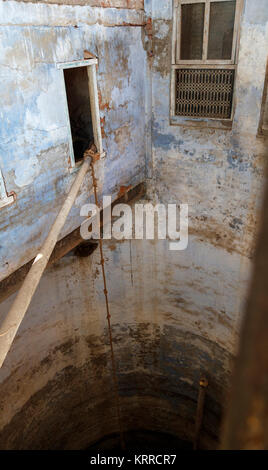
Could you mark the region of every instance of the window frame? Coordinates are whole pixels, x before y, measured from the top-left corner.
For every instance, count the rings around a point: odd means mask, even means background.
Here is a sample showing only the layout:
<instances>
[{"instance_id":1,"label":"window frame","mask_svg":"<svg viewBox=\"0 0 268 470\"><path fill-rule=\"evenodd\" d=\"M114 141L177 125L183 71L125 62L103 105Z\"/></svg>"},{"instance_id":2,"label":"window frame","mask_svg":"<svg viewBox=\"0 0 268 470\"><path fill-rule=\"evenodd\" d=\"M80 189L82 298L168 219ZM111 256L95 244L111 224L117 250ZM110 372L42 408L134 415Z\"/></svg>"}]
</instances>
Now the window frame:
<instances>
[{"instance_id":1,"label":"window frame","mask_svg":"<svg viewBox=\"0 0 268 470\"><path fill-rule=\"evenodd\" d=\"M195 127L207 127L227 129L231 128L234 114L235 94L235 89L234 87L233 97L231 117L227 119L221 118L214 118L178 116L175 113L175 93L176 71L178 69L190 68L197 69L230 69L235 70L234 83L236 80L236 73L238 54L238 49L240 34L240 28L241 18L244 0L236 0L236 6L232 47L232 52L231 59L213 60L207 59L209 34L210 8L211 3L216 2L227 2L233 0L173 0L173 17L171 67L170 94L170 125L189 125ZM203 42L203 52L201 60L180 60L181 34L181 7L185 4L196 4L199 3L205 3Z\"/></svg>"},{"instance_id":2,"label":"window frame","mask_svg":"<svg viewBox=\"0 0 268 470\"><path fill-rule=\"evenodd\" d=\"M75 170L81 166L83 160L76 162L74 153L70 119L67 95L64 76L64 70L72 68L85 67L87 68L90 103L92 123L94 139L94 143L101 158L105 156L103 149L100 119L99 102L98 95L96 66L98 65L98 61L97 57L92 59L89 59L64 63L58 63L57 67L61 72L64 91L66 120L68 129L69 155L69 167L71 171Z\"/></svg>"}]
</instances>

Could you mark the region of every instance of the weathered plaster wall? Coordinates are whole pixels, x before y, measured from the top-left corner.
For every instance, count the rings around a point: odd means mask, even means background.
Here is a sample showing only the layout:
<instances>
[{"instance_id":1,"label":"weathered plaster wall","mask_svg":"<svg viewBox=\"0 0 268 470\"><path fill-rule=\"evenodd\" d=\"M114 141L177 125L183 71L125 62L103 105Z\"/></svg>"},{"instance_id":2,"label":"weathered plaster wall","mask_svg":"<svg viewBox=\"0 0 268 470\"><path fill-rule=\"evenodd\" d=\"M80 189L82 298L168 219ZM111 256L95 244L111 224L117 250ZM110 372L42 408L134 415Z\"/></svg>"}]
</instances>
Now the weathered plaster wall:
<instances>
[{"instance_id":1,"label":"weathered plaster wall","mask_svg":"<svg viewBox=\"0 0 268 470\"><path fill-rule=\"evenodd\" d=\"M148 174L148 196L154 201L190 204L189 246L185 252L170 252L166 241L141 241L105 242L113 330L125 429L144 429L171 433L187 440L193 437L198 379L203 372L208 378L209 385L201 447L212 448L216 446L221 410L227 398L231 371L256 234L264 174L266 142L256 138L267 54L268 34L268 13L265 2L259 2L258 9L248 0L243 13L234 123L231 131L196 129L169 126L169 100L172 0L145 0L145 19L141 11L46 5L32 5L10 2L5 3L5 22L10 28L16 49L20 48L19 59L29 64L32 59L44 74L37 72L38 82L34 87L47 90L51 75L56 83L54 61L82 57L85 46L100 57L99 80L101 85L102 115L105 119L105 146L109 153L99 170L104 191L115 193L121 184L131 184ZM109 351L98 253L89 258L77 258L70 254L46 272L3 367L0 371L0 448L85 448L94 441L116 430L115 409L112 397ZM26 96L32 96L33 68L27 74L7 52L5 79L17 79L16 98L9 94L11 123L15 130L3 148L2 159L10 149L16 155L13 137L18 134L18 177L14 171L14 162L5 163L8 185L29 176L31 182L16 187L21 205L8 208L10 231L2 231L11 273L18 253L15 234L21 232L22 216L25 221L25 238L20 241L24 260L29 259L46 233L48 222L56 213L71 178L67 171L65 126L61 127L60 104L53 112L54 92L35 99L29 109L34 125L18 127L17 120L26 124L24 94L21 90L24 79L28 85ZM88 180L65 230L70 230L80 221L77 215L81 201L86 199L90 184ZM25 141L27 152L34 146L37 163L28 165L33 173L27 170L26 154L21 144ZM26 48L25 44L40 44L40 30L49 43L46 59L40 53L45 45ZM38 108L43 101L50 102L42 122ZM31 41L16 41L17 30L22 34L27 30ZM1 307L1 315L5 315L13 299L9 298ZM121 25L146 23L146 28ZM21 103L18 114L13 113L17 102ZM39 207L39 219L33 217ZM7 232L12 235L6 244Z\"/></svg>"},{"instance_id":2,"label":"weathered plaster wall","mask_svg":"<svg viewBox=\"0 0 268 470\"><path fill-rule=\"evenodd\" d=\"M230 323L223 340L229 351L234 352L247 283L256 235L267 153L267 141L256 138L260 114L261 100L264 83L268 41L268 13L267 2L258 2L258 7L246 0L242 17L239 59L235 92L235 111L232 130L196 128L169 125L169 105L172 15L172 0L157 0L153 2L145 2L145 9L152 18L153 28L152 32L153 52L151 72L152 88L152 114L153 186L156 200L189 204L189 227L190 237L188 255L193 267L183 281L176 285L176 292L181 298L178 313L190 311L184 320L184 327L192 330L191 312L196 311L202 318L202 322L209 318L210 328L206 326L206 333L211 337L217 330L220 321ZM211 291L207 286L210 272L215 274L211 279ZM197 282L197 272L201 267L202 279ZM176 279L177 270L171 268L172 272L171 279ZM172 300L172 290L167 286L169 299ZM187 307L189 297L193 304L189 310ZM230 287L230 279L235 288L231 294ZM177 254L178 261L182 254Z\"/></svg>"},{"instance_id":3,"label":"weathered plaster wall","mask_svg":"<svg viewBox=\"0 0 268 470\"><path fill-rule=\"evenodd\" d=\"M22 2L51 4L66 5L75 5L73 6L82 5L87 5L93 7L113 8L136 9L136 10L143 9L144 5L144 0L35 0L34 2L30 0L16 0ZM9 0L3 0L6 1L11 1Z\"/></svg>"},{"instance_id":4,"label":"weathered plaster wall","mask_svg":"<svg viewBox=\"0 0 268 470\"><path fill-rule=\"evenodd\" d=\"M84 49L88 50L99 57L98 79L104 148L107 153L106 159L99 163L100 186L106 194L115 195L121 186L134 184L144 179L145 156L144 117L144 90L145 54L142 43L141 26L143 22L143 12L139 10L108 8L92 8L87 6L45 5L9 1L0 3L1 24L0 29L1 52L0 56L1 94L0 163L8 192L15 191L17 197L15 203L0 210L1 247L0 252L1 263L0 276L4 278L35 255L55 217L75 176L68 171L68 139L64 100L64 91L61 73L56 67L57 62L64 62L82 59ZM85 183L63 231L63 236L75 229L81 221L79 213L83 201L87 202L91 185L89 177Z\"/></svg>"},{"instance_id":5,"label":"weathered plaster wall","mask_svg":"<svg viewBox=\"0 0 268 470\"><path fill-rule=\"evenodd\" d=\"M99 254L96 250L91 258L77 258L72 255L65 257L55 266L46 272L0 374L0 448L85 448L99 438L117 431L116 413L112 390L111 368ZM183 314L179 315L178 308L180 301L174 284L173 303L167 298L165 286L169 284L170 268L172 257L166 242L157 243L142 241L128 241L117 243L105 241L105 257L107 264L107 278L111 308L116 360L119 372L119 385L122 402L123 425L125 430L141 429L170 433L186 440L193 436L198 382L200 371L205 371L211 383L206 406L206 418L202 442L203 447L214 447L219 425L220 408L227 386L226 372L230 366L230 358L224 342L224 324L218 332L221 342L217 344L194 328L194 323L198 318L197 313L190 313L193 324L192 331L185 329ZM178 285L190 267L186 251L176 269ZM9 298L2 307L3 314L7 311L13 299ZM167 300L158 305L163 296Z\"/></svg>"}]
</instances>

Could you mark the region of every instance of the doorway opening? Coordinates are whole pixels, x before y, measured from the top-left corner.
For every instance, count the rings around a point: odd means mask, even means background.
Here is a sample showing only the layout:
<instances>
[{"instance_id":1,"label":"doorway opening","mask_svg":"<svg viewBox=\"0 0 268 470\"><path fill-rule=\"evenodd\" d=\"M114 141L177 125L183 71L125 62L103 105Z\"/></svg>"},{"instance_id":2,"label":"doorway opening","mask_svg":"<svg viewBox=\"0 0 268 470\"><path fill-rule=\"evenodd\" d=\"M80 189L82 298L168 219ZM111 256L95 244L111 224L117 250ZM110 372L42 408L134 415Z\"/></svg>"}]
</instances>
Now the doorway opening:
<instances>
[{"instance_id":1,"label":"doorway opening","mask_svg":"<svg viewBox=\"0 0 268 470\"><path fill-rule=\"evenodd\" d=\"M74 157L75 163L76 163L83 159L84 152L94 143L94 138L92 121L90 99L88 79L87 68L85 67L68 68L64 70L64 77L68 108L71 131Z\"/></svg>"}]
</instances>

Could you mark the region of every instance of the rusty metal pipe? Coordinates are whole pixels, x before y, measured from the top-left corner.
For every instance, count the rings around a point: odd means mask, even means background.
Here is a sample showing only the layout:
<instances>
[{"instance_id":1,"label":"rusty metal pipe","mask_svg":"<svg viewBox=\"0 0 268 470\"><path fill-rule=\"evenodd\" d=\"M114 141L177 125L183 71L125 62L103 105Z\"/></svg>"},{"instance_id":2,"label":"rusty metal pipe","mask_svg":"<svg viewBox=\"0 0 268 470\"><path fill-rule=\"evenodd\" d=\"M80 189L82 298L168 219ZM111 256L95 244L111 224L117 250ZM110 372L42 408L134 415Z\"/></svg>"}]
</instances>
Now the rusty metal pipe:
<instances>
[{"instance_id":1,"label":"rusty metal pipe","mask_svg":"<svg viewBox=\"0 0 268 470\"><path fill-rule=\"evenodd\" d=\"M205 401L206 389L208 386L208 382L206 378L201 378L199 382L199 391L196 416L195 431L193 447L195 451L196 449L197 451L199 442L200 434L201 429L203 420L204 408Z\"/></svg>"},{"instance_id":2,"label":"rusty metal pipe","mask_svg":"<svg viewBox=\"0 0 268 470\"><path fill-rule=\"evenodd\" d=\"M55 220L45 241L41 249L35 258L31 267L8 313L1 323L0 328L0 366L1 368L11 346L17 331L26 313L30 303L39 283L56 243L61 230L73 205L85 176L91 164L91 158L85 159L77 176L68 194L58 215Z\"/></svg>"}]
</instances>

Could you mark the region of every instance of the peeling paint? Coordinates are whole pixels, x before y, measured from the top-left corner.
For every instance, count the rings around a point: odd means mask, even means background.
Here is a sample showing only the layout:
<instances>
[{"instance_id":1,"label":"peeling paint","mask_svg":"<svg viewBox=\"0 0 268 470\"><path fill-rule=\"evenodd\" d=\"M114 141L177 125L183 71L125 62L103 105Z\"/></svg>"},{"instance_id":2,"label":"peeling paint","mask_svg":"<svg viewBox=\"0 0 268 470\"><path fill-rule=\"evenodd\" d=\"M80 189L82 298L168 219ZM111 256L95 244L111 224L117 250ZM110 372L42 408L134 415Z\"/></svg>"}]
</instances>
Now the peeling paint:
<instances>
[{"instance_id":1,"label":"peeling paint","mask_svg":"<svg viewBox=\"0 0 268 470\"><path fill-rule=\"evenodd\" d=\"M136 24L135 18L139 18L137 24L142 23L141 14L136 10L117 10L102 8L23 4L11 1L0 5L6 24L12 21L12 26L0 26L0 41L2 45L0 57L0 71L4 91L1 112L2 125L0 131L0 164L5 170L7 191L15 191L18 197L11 213L8 208L0 212L0 223L3 228L1 235L3 240L7 229L9 242L2 254L1 277L5 276L35 256L36 250L40 245L60 206L62 199L74 178L69 172L68 137L68 126L65 110L64 85L61 73L56 67L56 63L82 59L85 50L89 50L99 57L98 80L103 142L109 163L109 170L100 186L108 193L115 194L119 185L127 185L143 180L145 139L142 138L144 126L143 100L144 90L144 73L146 56L142 47L140 27L134 28L127 26L120 28L120 32L115 28L107 28L98 23L100 17L107 23L117 25ZM78 202L74 207L64 229L62 237L76 228L80 222ZM20 238L21 252L19 257L13 247L17 237L18 217L13 214L23 211L24 227L23 234ZM43 197L43 202L54 206L49 218L49 205L45 210L46 214L40 214L40 203ZM84 185L79 203L87 200L88 186ZM28 25L19 26L19 17L25 21L28 15ZM76 29L78 16L83 18L83 25ZM86 23L87 14L91 18L89 27ZM32 205L33 190L36 206ZM42 219L44 224L43 231L40 225ZM53 154L52 148L60 149ZM5 262L8 258L8 273ZM122 159L124 151L127 156ZM50 25L46 25L47 17ZM39 223L34 222L38 217Z\"/></svg>"},{"instance_id":2,"label":"peeling paint","mask_svg":"<svg viewBox=\"0 0 268 470\"><path fill-rule=\"evenodd\" d=\"M145 1L145 11L134 9L136 3L119 1L92 8L93 0L90 6L28 3L8 1L0 3L1 37L0 72L4 91L1 95L0 163L5 169L5 179L8 192L14 189L17 194L16 202L0 211L0 234L1 276L5 276L33 257L44 239L74 179L68 170L68 136L64 113L62 79L55 63L83 59L84 51L91 51L98 59L98 81L102 134L107 157L98 162L97 173L100 194L123 196L130 187L144 179L151 164L147 195L151 202L189 204L189 244L187 250L175 256L168 249L168 241L106 241L104 247L120 393L122 398L125 429L138 428L141 422L150 430L171 433L187 440L192 439L200 373L206 373L210 385L202 439L203 448L216 448L220 422L230 384L231 367L236 351L258 226L268 142L256 138L267 57L268 23L265 1L260 0L258 6L246 0L242 23L236 86L236 104L232 128L224 130L170 125L169 112L172 8L172 0ZM107 395L111 388L110 364L100 263L97 250L88 258L78 258L71 253L47 270L0 374L0 448L85 448L108 433L117 432L114 403ZM93 189L88 174L61 236L73 231L80 224L79 207L89 201ZM13 298L9 297L1 306L1 315L7 313Z\"/></svg>"}]
</instances>

